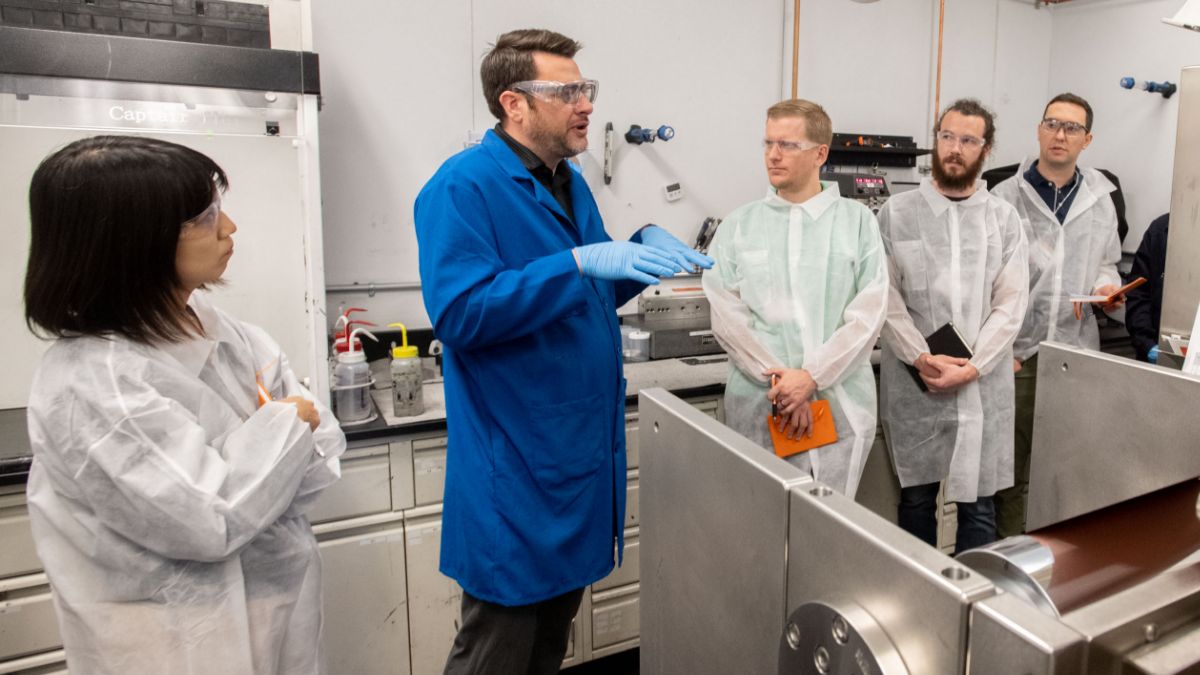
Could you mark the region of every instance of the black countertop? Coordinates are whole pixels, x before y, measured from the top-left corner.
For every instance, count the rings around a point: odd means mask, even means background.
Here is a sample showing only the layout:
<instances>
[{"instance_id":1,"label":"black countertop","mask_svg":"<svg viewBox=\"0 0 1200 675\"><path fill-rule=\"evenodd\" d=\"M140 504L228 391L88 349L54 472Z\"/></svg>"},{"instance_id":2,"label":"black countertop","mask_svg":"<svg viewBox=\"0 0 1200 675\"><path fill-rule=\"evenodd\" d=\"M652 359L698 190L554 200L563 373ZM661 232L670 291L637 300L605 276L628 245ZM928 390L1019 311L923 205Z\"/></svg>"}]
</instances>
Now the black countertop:
<instances>
[{"instance_id":1,"label":"black countertop","mask_svg":"<svg viewBox=\"0 0 1200 675\"><path fill-rule=\"evenodd\" d=\"M31 447L27 429L25 408L0 410L0 485L22 484L26 481L31 461Z\"/></svg>"}]
</instances>

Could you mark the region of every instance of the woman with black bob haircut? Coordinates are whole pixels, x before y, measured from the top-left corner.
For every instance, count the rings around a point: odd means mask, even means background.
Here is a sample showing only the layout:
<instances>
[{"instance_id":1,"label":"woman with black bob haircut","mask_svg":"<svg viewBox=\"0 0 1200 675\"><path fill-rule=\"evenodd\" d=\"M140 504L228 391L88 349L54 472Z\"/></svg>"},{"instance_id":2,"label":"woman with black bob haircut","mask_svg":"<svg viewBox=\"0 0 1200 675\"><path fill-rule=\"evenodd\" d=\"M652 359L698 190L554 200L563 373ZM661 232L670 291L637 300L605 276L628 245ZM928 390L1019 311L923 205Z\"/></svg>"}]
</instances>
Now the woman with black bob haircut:
<instances>
[{"instance_id":1,"label":"woman with black bob haircut","mask_svg":"<svg viewBox=\"0 0 1200 675\"><path fill-rule=\"evenodd\" d=\"M31 245L25 287L26 317L32 331L55 339L35 373L27 410L34 457L27 490L36 547L51 583L68 664L72 672L93 674L320 673L321 596L319 550L304 512L321 490L338 478L345 441L334 416L300 385L276 343L261 329L234 319L212 305L204 288L219 283L233 251L234 224L221 209L220 198L229 183L223 170L207 156L181 145L144 137L100 136L74 142L47 157L35 172L30 189Z\"/></svg>"}]
</instances>

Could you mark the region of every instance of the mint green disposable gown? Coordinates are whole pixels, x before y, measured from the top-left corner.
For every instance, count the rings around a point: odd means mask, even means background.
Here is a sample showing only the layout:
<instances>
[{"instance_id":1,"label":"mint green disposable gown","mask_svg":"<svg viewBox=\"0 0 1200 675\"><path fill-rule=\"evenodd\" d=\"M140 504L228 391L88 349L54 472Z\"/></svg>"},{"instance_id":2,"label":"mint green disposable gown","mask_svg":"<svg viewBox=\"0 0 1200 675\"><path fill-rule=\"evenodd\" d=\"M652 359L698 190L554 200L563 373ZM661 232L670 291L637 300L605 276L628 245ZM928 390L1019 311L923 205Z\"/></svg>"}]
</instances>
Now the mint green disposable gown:
<instances>
[{"instance_id":1,"label":"mint green disposable gown","mask_svg":"<svg viewBox=\"0 0 1200 675\"><path fill-rule=\"evenodd\" d=\"M838 442L790 457L788 461L846 495L854 495L876 431L876 387L869 358L885 318L888 286L884 252L875 218L863 204L840 197L836 184L823 184L823 191L801 204L788 203L772 190L762 199L738 208L723 220L709 252L717 263L703 275L703 286L711 304L713 331L733 362L725 394L726 424L766 449L772 447L766 420L771 411L765 369L775 367L807 369L818 385L817 398L829 400L839 438Z\"/></svg>"}]
</instances>

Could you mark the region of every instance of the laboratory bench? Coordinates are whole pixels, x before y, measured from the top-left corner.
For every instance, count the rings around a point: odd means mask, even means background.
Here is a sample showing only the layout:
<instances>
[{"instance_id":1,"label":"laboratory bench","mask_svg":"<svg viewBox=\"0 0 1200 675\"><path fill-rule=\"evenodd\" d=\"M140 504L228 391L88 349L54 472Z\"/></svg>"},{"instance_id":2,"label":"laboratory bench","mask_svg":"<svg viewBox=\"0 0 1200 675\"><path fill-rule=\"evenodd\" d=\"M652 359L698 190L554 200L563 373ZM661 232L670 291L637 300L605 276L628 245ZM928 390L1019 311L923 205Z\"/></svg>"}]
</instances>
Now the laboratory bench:
<instances>
[{"instance_id":1,"label":"laboratory bench","mask_svg":"<svg viewBox=\"0 0 1200 675\"><path fill-rule=\"evenodd\" d=\"M391 415L390 389L372 392L379 417L365 424L345 426L349 446L342 465L343 479L328 489L310 513L323 555L326 615L342 618L326 623L326 650L332 672L440 674L458 626L462 589L438 571L441 537L441 506L446 464L445 402L441 383L436 381L424 385L425 413L416 417L396 418ZM638 647L639 627L637 392L650 387L666 388L718 420L723 419L723 393L729 365L724 354L684 360L675 359L625 364L626 389L627 495L624 564L586 591L574 623L564 666L570 667Z\"/></svg>"}]
</instances>

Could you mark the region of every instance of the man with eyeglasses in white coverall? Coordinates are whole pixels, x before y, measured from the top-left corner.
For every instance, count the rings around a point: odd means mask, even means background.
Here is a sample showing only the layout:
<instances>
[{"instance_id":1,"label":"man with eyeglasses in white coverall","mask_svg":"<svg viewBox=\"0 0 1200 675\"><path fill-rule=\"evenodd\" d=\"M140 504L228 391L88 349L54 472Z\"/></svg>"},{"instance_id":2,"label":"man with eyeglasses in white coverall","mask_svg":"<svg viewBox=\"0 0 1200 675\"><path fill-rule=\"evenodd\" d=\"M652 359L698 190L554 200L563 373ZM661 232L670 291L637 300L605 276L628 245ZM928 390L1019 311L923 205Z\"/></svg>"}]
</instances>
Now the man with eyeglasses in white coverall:
<instances>
[{"instance_id":1,"label":"man with eyeglasses in white coverall","mask_svg":"<svg viewBox=\"0 0 1200 675\"><path fill-rule=\"evenodd\" d=\"M1047 339L1094 350L1099 348L1099 333L1092 305L1083 306L1082 318L1076 318L1070 295L1109 295L1121 287L1117 266L1121 253L1116 211L1110 194L1117 188L1096 169L1076 166L1079 155L1092 142L1093 112L1088 102L1075 94L1063 93L1049 100L1038 128L1039 158L1023 161L1016 175L996 186L992 193L1016 206L1028 242L1030 295L1025 318L1014 345L1015 395L1015 485L995 495L999 538L1024 533L1025 526L1036 380L1038 344ZM1121 305L1123 298L1118 298L1109 310Z\"/></svg>"}]
</instances>

